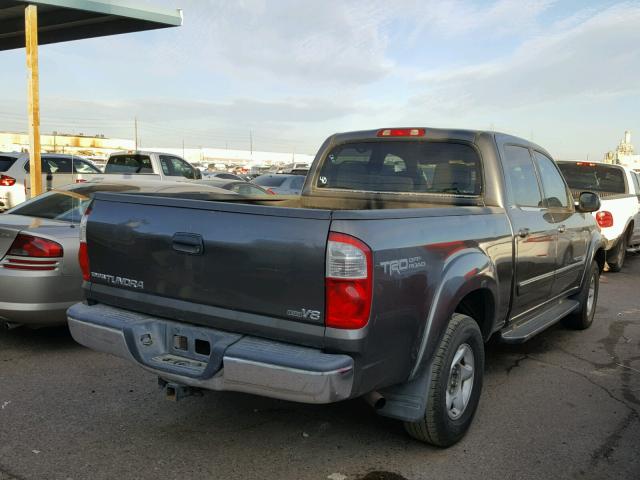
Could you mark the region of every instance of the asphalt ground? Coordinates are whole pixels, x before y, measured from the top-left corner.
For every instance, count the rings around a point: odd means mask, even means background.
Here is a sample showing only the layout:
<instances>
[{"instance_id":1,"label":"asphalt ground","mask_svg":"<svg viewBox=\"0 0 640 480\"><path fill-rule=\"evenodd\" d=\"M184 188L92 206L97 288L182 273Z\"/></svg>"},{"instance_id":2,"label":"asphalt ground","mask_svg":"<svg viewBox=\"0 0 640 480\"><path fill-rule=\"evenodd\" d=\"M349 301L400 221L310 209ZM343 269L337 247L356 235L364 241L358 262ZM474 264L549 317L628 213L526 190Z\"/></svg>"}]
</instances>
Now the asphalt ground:
<instances>
[{"instance_id":1,"label":"asphalt ground","mask_svg":"<svg viewBox=\"0 0 640 480\"><path fill-rule=\"evenodd\" d=\"M640 256L630 256L622 273L603 274L595 323L588 331L576 332L557 325L524 345L510 346L494 343L488 346L484 390L474 424L462 442L446 450L433 448L408 438L399 422L379 417L363 401L355 400L327 406L309 406L234 393L212 392L175 403L164 400L154 376L122 360L93 352L74 343L66 329L0 331L0 480L31 479L285 479L380 480L469 478L474 479L640 479Z\"/></svg>"}]
</instances>

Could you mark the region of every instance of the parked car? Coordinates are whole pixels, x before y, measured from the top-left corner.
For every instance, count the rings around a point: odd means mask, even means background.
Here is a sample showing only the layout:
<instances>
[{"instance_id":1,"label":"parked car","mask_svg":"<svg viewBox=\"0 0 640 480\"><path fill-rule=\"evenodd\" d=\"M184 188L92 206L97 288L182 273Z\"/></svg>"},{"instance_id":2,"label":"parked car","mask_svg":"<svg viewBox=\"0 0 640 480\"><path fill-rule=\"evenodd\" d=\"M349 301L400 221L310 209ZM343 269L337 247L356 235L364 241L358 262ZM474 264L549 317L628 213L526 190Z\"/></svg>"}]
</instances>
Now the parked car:
<instances>
[{"instance_id":1,"label":"parked car","mask_svg":"<svg viewBox=\"0 0 640 480\"><path fill-rule=\"evenodd\" d=\"M298 195L301 193L305 178L304 176L295 174L265 174L257 177L253 180L254 183L270 190L277 194L290 195Z\"/></svg>"},{"instance_id":2,"label":"parked car","mask_svg":"<svg viewBox=\"0 0 640 480\"><path fill-rule=\"evenodd\" d=\"M443 447L462 439L472 421L480 398L484 371L484 343L495 335L509 343L523 342L562 319L570 328L585 329L593 323L604 256L603 240L591 212L600 208L598 195L583 191L575 206L563 177L548 152L527 140L495 132L414 128L345 133L332 136L321 147L299 197L229 202L127 195L96 193L91 212L83 217L81 258L87 302L74 305L67 311L71 334L82 345L127 359L158 375L169 396L176 399L196 388L239 391L304 403L329 403L362 396L383 415L402 420L412 437Z\"/></svg>"},{"instance_id":3,"label":"parked car","mask_svg":"<svg viewBox=\"0 0 640 480\"><path fill-rule=\"evenodd\" d=\"M38 326L66 324L66 309L82 298L81 284L82 280L78 259L79 235L78 225L85 210L95 192L135 192L143 194L163 192L170 195L178 192L182 195L192 192L209 192L228 196L231 192L213 187L199 186L183 182L122 182L89 182L55 189L27 201L0 216L0 324L14 326L21 325Z\"/></svg>"},{"instance_id":4,"label":"parked car","mask_svg":"<svg viewBox=\"0 0 640 480\"><path fill-rule=\"evenodd\" d=\"M205 175L206 178L217 178L231 180L241 181L245 181L245 179L238 175L232 173L224 172L207 172Z\"/></svg>"},{"instance_id":5,"label":"parked car","mask_svg":"<svg viewBox=\"0 0 640 480\"><path fill-rule=\"evenodd\" d=\"M194 183L207 185L231 191L238 194L243 195L255 196L258 195L273 195L273 193L253 183L241 180L239 181L231 179L231 180L223 178L217 177L216 178L199 180Z\"/></svg>"},{"instance_id":6,"label":"parked car","mask_svg":"<svg viewBox=\"0 0 640 480\"><path fill-rule=\"evenodd\" d=\"M29 172L29 153L0 153L0 211L11 208L23 202L29 197L30 187L28 178ZM81 157L62 154L41 154L41 162L43 187L46 190L77 182L85 181L102 172L89 161Z\"/></svg>"},{"instance_id":7,"label":"parked car","mask_svg":"<svg viewBox=\"0 0 640 480\"><path fill-rule=\"evenodd\" d=\"M640 188L637 183L637 179L632 170L622 166L591 162L571 161L559 161L558 165L576 199L582 191L587 190L598 193L601 199L601 208L594 214L606 243L606 260L610 271L618 272L622 269L628 249L640 247Z\"/></svg>"},{"instance_id":8,"label":"parked car","mask_svg":"<svg viewBox=\"0 0 640 480\"><path fill-rule=\"evenodd\" d=\"M127 178L135 178L130 175L136 175L136 178L142 179L144 174L150 178L153 176L160 180L202 179L202 174L199 169L190 164L182 158L176 155L159 152L143 151L129 151L123 152L112 153L109 157L105 166L104 174L118 174Z\"/></svg>"}]
</instances>

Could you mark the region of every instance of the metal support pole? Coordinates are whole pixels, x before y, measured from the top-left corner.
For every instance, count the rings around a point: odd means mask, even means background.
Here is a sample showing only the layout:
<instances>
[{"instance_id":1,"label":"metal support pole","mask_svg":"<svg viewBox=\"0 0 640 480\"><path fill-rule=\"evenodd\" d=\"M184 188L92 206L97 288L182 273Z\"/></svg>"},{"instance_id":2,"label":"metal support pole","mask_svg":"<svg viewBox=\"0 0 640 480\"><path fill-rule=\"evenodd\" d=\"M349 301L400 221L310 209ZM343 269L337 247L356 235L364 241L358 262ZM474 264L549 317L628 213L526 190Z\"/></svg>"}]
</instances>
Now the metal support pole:
<instances>
[{"instance_id":1,"label":"metal support pole","mask_svg":"<svg viewBox=\"0 0 640 480\"><path fill-rule=\"evenodd\" d=\"M41 157L40 134L39 89L38 50L38 27L37 6L30 5L25 8L25 19L26 55L28 79L28 90L27 94L28 102L29 129L30 187L30 196L33 197L42 193Z\"/></svg>"}]
</instances>

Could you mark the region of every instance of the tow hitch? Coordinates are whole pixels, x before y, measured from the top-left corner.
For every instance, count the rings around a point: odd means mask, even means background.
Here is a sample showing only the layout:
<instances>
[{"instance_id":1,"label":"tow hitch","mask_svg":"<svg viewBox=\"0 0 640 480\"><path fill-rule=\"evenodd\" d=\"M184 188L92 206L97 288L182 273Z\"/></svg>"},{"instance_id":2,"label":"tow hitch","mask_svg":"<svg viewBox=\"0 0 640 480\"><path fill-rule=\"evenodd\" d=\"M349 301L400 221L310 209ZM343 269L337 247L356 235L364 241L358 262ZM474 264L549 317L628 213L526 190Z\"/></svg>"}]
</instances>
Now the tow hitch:
<instances>
[{"instance_id":1,"label":"tow hitch","mask_svg":"<svg viewBox=\"0 0 640 480\"><path fill-rule=\"evenodd\" d=\"M203 392L200 388L188 386L166 381L160 377L158 377L158 384L161 389L165 390L165 395L166 399L172 401L176 402L186 397L193 396L203 396Z\"/></svg>"}]
</instances>

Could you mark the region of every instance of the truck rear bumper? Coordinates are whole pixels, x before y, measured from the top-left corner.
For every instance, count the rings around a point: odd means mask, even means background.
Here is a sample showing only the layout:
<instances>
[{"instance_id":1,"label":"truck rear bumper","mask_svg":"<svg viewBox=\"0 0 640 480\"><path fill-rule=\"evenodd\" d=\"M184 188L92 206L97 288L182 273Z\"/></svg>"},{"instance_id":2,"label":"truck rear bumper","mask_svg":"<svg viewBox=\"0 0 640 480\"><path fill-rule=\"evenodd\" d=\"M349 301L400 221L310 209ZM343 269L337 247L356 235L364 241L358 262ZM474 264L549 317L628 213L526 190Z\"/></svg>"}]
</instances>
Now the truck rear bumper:
<instances>
[{"instance_id":1,"label":"truck rear bumper","mask_svg":"<svg viewBox=\"0 0 640 480\"><path fill-rule=\"evenodd\" d=\"M354 380L354 362L350 356L324 353L319 350L211 329L136 313L100 304L91 306L77 303L68 310L69 328L74 339L82 345L132 361L168 381L194 387L220 391L236 391L304 403L331 403L350 398Z\"/></svg>"}]
</instances>

